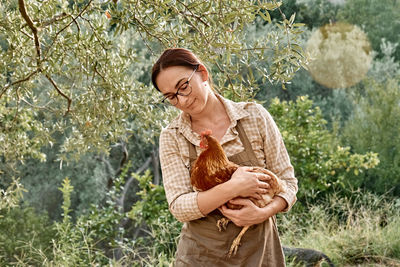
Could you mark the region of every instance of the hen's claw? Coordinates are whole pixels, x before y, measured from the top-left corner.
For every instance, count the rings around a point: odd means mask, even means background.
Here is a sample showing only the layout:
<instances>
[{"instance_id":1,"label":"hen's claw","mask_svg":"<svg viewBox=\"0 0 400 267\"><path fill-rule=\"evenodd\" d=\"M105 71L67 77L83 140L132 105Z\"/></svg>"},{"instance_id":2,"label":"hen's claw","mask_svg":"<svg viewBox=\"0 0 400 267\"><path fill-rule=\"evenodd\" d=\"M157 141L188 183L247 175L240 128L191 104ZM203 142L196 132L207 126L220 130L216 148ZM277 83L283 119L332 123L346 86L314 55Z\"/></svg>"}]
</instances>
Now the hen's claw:
<instances>
[{"instance_id":1,"label":"hen's claw","mask_svg":"<svg viewBox=\"0 0 400 267\"><path fill-rule=\"evenodd\" d=\"M226 218L221 218L221 219L217 221L217 226L220 232L224 230L225 231L230 220Z\"/></svg>"},{"instance_id":2,"label":"hen's claw","mask_svg":"<svg viewBox=\"0 0 400 267\"><path fill-rule=\"evenodd\" d=\"M238 248L240 245L241 236L238 236L233 242L229 251L228 256L229 257L230 257L233 255L231 254L236 255Z\"/></svg>"},{"instance_id":3,"label":"hen's claw","mask_svg":"<svg viewBox=\"0 0 400 267\"><path fill-rule=\"evenodd\" d=\"M229 251L228 257L231 257L232 253L234 255L236 255L237 250L240 245L240 241L245 232L249 229L250 226L244 226L241 231L238 235L234 240L232 243L231 247Z\"/></svg>"}]
</instances>

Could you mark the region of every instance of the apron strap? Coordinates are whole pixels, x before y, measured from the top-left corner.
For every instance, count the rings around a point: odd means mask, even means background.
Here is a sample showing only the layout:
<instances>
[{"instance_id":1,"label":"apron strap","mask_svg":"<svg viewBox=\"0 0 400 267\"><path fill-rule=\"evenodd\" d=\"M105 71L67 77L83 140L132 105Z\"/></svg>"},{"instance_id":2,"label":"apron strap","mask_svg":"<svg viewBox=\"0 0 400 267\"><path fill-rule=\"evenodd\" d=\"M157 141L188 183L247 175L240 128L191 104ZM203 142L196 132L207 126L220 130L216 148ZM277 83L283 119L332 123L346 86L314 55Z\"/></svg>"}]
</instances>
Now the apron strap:
<instances>
[{"instance_id":1,"label":"apron strap","mask_svg":"<svg viewBox=\"0 0 400 267\"><path fill-rule=\"evenodd\" d=\"M190 162L189 169L191 169L192 164L197 158L196 148L195 147L193 143L192 145L192 143L188 141L189 151L189 156Z\"/></svg>"},{"instance_id":2,"label":"apron strap","mask_svg":"<svg viewBox=\"0 0 400 267\"><path fill-rule=\"evenodd\" d=\"M245 131L242 124L240 120L239 121L238 119L236 128L237 128L239 135L239 137L244 147L244 149L243 153L245 153L245 155L244 155L247 160L247 161L251 162L251 166L257 166L259 165L258 160L253 149Z\"/></svg>"}]
</instances>

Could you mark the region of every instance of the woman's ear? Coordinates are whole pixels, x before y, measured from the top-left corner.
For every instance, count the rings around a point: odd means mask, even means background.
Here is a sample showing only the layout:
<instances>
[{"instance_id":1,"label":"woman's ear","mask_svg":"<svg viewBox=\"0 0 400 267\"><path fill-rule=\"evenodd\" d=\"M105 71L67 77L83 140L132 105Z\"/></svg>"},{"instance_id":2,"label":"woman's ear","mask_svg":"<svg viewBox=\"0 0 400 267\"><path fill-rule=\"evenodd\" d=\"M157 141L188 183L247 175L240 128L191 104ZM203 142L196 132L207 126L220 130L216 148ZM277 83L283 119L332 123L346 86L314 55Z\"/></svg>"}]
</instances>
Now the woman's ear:
<instances>
[{"instance_id":1,"label":"woman's ear","mask_svg":"<svg viewBox=\"0 0 400 267\"><path fill-rule=\"evenodd\" d=\"M206 82L204 81L208 81L209 75L207 68L202 64L200 64L197 71L200 72L201 72L201 76L203 81Z\"/></svg>"}]
</instances>

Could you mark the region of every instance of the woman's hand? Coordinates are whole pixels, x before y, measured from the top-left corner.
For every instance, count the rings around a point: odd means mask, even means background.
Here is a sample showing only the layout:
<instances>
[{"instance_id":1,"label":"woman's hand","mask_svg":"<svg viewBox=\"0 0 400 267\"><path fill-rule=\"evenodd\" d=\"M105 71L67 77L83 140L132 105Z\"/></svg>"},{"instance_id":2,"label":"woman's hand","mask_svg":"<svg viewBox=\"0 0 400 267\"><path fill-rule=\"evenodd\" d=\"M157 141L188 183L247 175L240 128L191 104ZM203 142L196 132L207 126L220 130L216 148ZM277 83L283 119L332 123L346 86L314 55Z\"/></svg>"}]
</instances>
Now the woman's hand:
<instances>
[{"instance_id":1,"label":"woman's hand","mask_svg":"<svg viewBox=\"0 0 400 267\"><path fill-rule=\"evenodd\" d=\"M247 226L260 223L264 221L268 218L274 214L268 215L265 210L258 207L250 200L246 198L236 198L229 201L230 204L239 205L243 207L240 209L229 209L226 204L222 205L219 209L223 215L232 221L235 225L240 226Z\"/></svg>"},{"instance_id":2,"label":"woman's hand","mask_svg":"<svg viewBox=\"0 0 400 267\"><path fill-rule=\"evenodd\" d=\"M239 167L233 174L228 182L230 182L235 193L235 197L252 197L256 199L261 199L260 194L266 194L269 187L268 181L272 178L265 173L259 173L251 172L252 167Z\"/></svg>"},{"instance_id":3,"label":"woman's hand","mask_svg":"<svg viewBox=\"0 0 400 267\"><path fill-rule=\"evenodd\" d=\"M284 209L287 205L286 201L282 198L278 196L275 196L272 202L266 206L262 208L257 207L251 200L244 198L238 198L230 200L229 204L240 205L243 207L240 209L229 209L224 203L219 209L224 216L228 218L236 225L242 227L256 224L261 223L273 216Z\"/></svg>"}]
</instances>

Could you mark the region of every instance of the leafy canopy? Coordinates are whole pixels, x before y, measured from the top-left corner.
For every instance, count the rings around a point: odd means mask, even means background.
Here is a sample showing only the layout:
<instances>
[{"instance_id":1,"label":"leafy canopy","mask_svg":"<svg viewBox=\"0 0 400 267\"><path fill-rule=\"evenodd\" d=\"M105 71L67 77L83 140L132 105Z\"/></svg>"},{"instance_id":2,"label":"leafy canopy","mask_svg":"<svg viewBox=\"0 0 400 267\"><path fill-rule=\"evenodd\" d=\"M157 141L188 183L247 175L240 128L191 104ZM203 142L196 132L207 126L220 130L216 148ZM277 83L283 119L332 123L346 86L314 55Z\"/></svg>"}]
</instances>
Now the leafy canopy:
<instances>
[{"instance_id":1,"label":"leafy canopy","mask_svg":"<svg viewBox=\"0 0 400 267\"><path fill-rule=\"evenodd\" d=\"M271 62L269 68L257 69L261 75L272 82L286 83L307 60L302 53L301 47L296 46L296 37L301 31L302 25L294 23L294 15L287 20L283 12L278 31L269 33L258 41L251 44L243 42L244 30L260 16L272 24L269 11L279 8L282 3L244 0L238 1L225 0L219 1L107 1L82 0L78 1L2 1L0 3L1 16L0 23L0 83L0 128L1 158L10 164L31 157L47 160L41 148L56 142L54 135L59 134L64 136L60 148L59 161L79 159L80 155L88 151L108 153L111 144L134 135L153 141L159 130L175 112L170 110L166 111L158 104L159 98L150 85L149 74L151 65L166 47L187 47L200 56L202 60L216 67L214 80L221 93L237 100L244 100L254 95L251 77L242 73L254 62Z\"/></svg>"}]
</instances>

